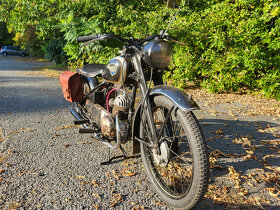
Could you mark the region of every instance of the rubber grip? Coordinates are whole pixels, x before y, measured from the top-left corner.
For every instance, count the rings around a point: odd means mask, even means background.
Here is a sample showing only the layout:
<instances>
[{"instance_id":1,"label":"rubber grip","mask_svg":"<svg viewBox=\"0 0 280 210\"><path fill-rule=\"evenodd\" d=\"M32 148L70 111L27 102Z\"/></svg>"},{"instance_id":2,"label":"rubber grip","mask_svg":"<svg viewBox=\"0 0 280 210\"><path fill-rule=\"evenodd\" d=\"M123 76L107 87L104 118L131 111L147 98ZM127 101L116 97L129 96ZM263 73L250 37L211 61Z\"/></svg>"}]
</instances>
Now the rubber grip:
<instances>
[{"instance_id":1,"label":"rubber grip","mask_svg":"<svg viewBox=\"0 0 280 210\"><path fill-rule=\"evenodd\" d=\"M98 35L90 35L88 36L81 36L76 38L76 41L79 42L85 42L89 41L93 39L95 39L99 37Z\"/></svg>"}]
</instances>

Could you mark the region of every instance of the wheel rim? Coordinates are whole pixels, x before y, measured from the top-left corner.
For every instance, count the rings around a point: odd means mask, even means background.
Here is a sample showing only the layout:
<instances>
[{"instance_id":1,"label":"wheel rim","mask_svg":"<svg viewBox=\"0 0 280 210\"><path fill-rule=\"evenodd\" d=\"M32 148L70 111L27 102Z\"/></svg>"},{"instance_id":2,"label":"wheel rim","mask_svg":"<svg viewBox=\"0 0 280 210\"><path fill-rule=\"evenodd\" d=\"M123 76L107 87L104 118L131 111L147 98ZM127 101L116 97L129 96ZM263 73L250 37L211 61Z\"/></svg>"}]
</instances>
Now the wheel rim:
<instances>
[{"instance_id":1,"label":"wheel rim","mask_svg":"<svg viewBox=\"0 0 280 210\"><path fill-rule=\"evenodd\" d=\"M174 112L170 115L170 119L166 125L160 142L165 142L168 146L168 154L167 156L164 151L165 146L161 147L162 143L160 143L160 151L163 152L164 161L168 155L168 159L168 163L162 165L159 161L160 158L156 155L155 149L153 149L143 144L144 150L144 154L150 171L159 188L166 194L170 197L175 199L179 199L184 196L189 192L193 178L193 162L192 153L190 147L188 143L188 138L185 131L184 127L179 120ZM157 135L162 127L164 123L166 114L169 111L161 107L153 110L153 114ZM150 142L151 138L149 134L150 133L146 122L142 127L143 127L142 131L145 136L145 141Z\"/></svg>"}]
</instances>

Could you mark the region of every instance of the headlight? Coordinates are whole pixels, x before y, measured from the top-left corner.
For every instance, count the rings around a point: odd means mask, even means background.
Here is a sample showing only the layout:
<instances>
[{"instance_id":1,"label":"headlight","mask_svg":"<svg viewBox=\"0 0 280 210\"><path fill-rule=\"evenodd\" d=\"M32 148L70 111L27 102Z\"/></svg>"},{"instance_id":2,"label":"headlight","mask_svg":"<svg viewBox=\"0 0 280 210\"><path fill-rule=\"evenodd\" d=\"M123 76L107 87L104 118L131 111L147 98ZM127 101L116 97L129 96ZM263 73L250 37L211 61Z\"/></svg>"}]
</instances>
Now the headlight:
<instances>
[{"instance_id":1,"label":"headlight","mask_svg":"<svg viewBox=\"0 0 280 210\"><path fill-rule=\"evenodd\" d=\"M170 63L172 59L172 50L169 44L164 40L154 40L144 44L142 51L144 54L144 61L149 65L154 68L163 68L167 67Z\"/></svg>"}]
</instances>

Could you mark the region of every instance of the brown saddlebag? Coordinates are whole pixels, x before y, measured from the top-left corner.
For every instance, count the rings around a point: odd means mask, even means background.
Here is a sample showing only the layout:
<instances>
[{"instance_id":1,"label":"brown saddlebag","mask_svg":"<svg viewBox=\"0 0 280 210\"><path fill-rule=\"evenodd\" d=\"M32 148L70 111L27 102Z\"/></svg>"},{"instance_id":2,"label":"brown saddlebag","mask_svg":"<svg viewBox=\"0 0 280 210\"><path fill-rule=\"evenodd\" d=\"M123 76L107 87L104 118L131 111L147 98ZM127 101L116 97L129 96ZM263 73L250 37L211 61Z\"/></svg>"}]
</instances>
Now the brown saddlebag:
<instances>
[{"instance_id":1,"label":"brown saddlebag","mask_svg":"<svg viewBox=\"0 0 280 210\"><path fill-rule=\"evenodd\" d=\"M64 98L70 102L76 102L80 101L83 97L84 96L83 91L82 83L81 81L80 74L69 71L67 71L60 75L60 81L62 89L64 96Z\"/></svg>"}]
</instances>

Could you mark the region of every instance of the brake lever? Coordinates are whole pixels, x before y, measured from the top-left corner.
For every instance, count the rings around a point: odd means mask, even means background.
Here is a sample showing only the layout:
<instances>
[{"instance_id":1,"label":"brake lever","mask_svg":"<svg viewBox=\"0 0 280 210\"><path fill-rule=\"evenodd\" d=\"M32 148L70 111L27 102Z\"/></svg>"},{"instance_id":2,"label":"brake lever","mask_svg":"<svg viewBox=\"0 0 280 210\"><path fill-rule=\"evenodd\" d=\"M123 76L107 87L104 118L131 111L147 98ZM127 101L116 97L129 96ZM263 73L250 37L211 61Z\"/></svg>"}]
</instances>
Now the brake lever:
<instances>
[{"instance_id":1,"label":"brake lever","mask_svg":"<svg viewBox=\"0 0 280 210\"><path fill-rule=\"evenodd\" d=\"M186 46L187 44L173 39L169 38L169 40L176 43L181 45Z\"/></svg>"},{"instance_id":2,"label":"brake lever","mask_svg":"<svg viewBox=\"0 0 280 210\"><path fill-rule=\"evenodd\" d=\"M164 38L173 42L177 43L181 45L186 46L186 44L177 40L177 38L169 35L165 35Z\"/></svg>"}]
</instances>

